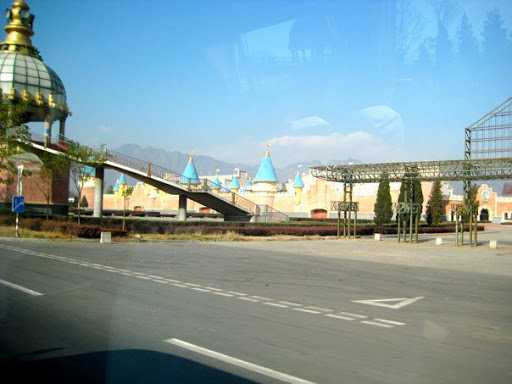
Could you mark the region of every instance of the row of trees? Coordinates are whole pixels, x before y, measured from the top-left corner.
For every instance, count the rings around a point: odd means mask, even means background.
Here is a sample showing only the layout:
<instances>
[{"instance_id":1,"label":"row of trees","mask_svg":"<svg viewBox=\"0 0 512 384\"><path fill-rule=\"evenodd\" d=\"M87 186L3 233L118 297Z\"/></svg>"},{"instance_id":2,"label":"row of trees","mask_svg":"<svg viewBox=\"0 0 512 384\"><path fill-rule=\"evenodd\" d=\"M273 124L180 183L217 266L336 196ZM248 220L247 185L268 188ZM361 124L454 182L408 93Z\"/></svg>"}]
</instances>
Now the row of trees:
<instances>
[{"instance_id":1,"label":"row of trees","mask_svg":"<svg viewBox=\"0 0 512 384\"><path fill-rule=\"evenodd\" d=\"M376 201L374 207L374 222L379 225L390 223L394 214L389 182L388 175L383 173L382 180L379 184ZM429 225L439 225L443 219L443 204L441 186L441 180L436 180L433 184L426 211L426 220ZM413 180L412 183L402 182L398 199L399 204L405 202L405 195L410 196L406 199L410 202L410 198L412 192L412 203L419 204L421 208L424 200L420 181L415 177L414 172L406 175L407 178ZM472 189L473 193L471 199L476 201L476 193L477 187L473 185Z\"/></svg>"}]
</instances>

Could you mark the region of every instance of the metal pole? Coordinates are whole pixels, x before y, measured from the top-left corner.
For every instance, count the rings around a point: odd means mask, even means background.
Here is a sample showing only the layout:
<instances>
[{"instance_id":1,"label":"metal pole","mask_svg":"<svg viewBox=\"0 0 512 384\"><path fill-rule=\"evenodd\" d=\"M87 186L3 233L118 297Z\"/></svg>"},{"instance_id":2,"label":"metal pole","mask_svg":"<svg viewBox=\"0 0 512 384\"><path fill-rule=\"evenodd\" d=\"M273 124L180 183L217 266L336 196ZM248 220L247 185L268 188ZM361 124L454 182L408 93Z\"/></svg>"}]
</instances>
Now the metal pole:
<instances>
[{"instance_id":1,"label":"metal pole","mask_svg":"<svg viewBox=\"0 0 512 384\"><path fill-rule=\"evenodd\" d=\"M418 213L415 217L415 242L418 243L418 225L419 219L419 215Z\"/></svg>"},{"instance_id":2,"label":"metal pole","mask_svg":"<svg viewBox=\"0 0 512 384\"><path fill-rule=\"evenodd\" d=\"M473 246L473 216L471 212L470 211L469 218L469 243L472 248Z\"/></svg>"},{"instance_id":3,"label":"metal pole","mask_svg":"<svg viewBox=\"0 0 512 384\"><path fill-rule=\"evenodd\" d=\"M477 222L478 224L478 217L475 213L475 221L474 219L475 223L475 247L479 246L478 245L477 239L478 229Z\"/></svg>"},{"instance_id":4,"label":"metal pole","mask_svg":"<svg viewBox=\"0 0 512 384\"><path fill-rule=\"evenodd\" d=\"M355 219L354 234L354 238L357 238L357 209L355 212Z\"/></svg>"},{"instance_id":5,"label":"metal pole","mask_svg":"<svg viewBox=\"0 0 512 384\"><path fill-rule=\"evenodd\" d=\"M401 224L402 216L403 215L399 214L399 210L397 207L397 213L398 223L397 227L398 241L400 244L401 236Z\"/></svg>"},{"instance_id":6,"label":"metal pole","mask_svg":"<svg viewBox=\"0 0 512 384\"><path fill-rule=\"evenodd\" d=\"M350 183L349 192L349 208L348 227L348 237L350 240L351 236L351 217L352 199L352 186Z\"/></svg>"},{"instance_id":7,"label":"metal pole","mask_svg":"<svg viewBox=\"0 0 512 384\"><path fill-rule=\"evenodd\" d=\"M456 246L460 245L459 244L459 240L458 227L459 218L458 220L458 214L456 210L455 215L456 215L455 226L456 242Z\"/></svg>"},{"instance_id":8,"label":"metal pole","mask_svg":"<svg viewBox=\"0 0 512 384\"><path fill-rule=\"evenodd\" d=\"M341 209L339 202L338 203L338 214L337 231L337 236L338 240L340 237L340 233L341 217L341 212L340 207Z\"/></svg>"},{"instance_id":9,"label":"metal pole","mask_svg":"<svg viewBox=\"0 0 512 384\"><path fill-rule=\"evenodd\" d=\"M20 165L16 168L18 169L17 178L17 196L21 196L22 194L22 187L21 180L24 167L23 165ZM16 215L15 230L15 237L18 238L19 236L19 214L17 211Z\"/></svg>"}]
</instances>

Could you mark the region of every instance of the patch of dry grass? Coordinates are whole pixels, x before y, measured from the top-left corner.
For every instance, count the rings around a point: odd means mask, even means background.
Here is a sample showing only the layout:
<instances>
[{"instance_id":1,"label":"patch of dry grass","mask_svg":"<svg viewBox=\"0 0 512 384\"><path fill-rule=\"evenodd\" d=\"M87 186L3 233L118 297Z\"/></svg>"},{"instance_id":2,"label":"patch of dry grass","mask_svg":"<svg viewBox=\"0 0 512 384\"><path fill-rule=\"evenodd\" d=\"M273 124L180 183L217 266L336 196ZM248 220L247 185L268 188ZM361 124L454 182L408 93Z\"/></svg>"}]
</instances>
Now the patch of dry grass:
<instances>
[{"instance_id":1,"label":"patch of dry grass","mask_svg":"<svg viewBox=\"0 0 512 384\"><path fill-rule=\"evenodd\" d=\"M73 237L59 232L54 232L38 231L20 228L18 232L20 238L31 238L54 239L68 239ZM5 226L0 226L0 237L15 237L15 227Z\"/></svg>"},{"instance_id":2,"label":"patch of dry grass","mask_svg":"<svg viewBox=\"0 0 512 384\"><path fill-rule=\"evenodd\" d=\"M205 234L200 231L196 231L192 233L178 234L140 234L130 235L130 238L133 238L143 240L184 240L207 241L247 241L248 238L233 231L229 231L225 233Z\"/></svg>"}]
</instances>

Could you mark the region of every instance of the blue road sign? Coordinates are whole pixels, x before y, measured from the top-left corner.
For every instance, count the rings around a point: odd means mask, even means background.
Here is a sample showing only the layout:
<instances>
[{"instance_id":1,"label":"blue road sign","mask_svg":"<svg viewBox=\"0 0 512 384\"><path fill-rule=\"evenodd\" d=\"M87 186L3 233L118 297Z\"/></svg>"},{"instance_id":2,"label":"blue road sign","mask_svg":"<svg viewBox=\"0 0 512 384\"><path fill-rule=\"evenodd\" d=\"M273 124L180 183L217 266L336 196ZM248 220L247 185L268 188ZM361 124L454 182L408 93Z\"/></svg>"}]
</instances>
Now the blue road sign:
<instances>
[{"instance_id":1,"label":"blue road sign","mask_svg":"<svg viewBox=\"0 0 512 384\"><path fill-rule=\"evenodd\" d=\"M12 206L12 212L15 213L23 213L24 211L25 206L24 197L22 196L15 196L13 197Z\"/></svg>"}]
</instances>

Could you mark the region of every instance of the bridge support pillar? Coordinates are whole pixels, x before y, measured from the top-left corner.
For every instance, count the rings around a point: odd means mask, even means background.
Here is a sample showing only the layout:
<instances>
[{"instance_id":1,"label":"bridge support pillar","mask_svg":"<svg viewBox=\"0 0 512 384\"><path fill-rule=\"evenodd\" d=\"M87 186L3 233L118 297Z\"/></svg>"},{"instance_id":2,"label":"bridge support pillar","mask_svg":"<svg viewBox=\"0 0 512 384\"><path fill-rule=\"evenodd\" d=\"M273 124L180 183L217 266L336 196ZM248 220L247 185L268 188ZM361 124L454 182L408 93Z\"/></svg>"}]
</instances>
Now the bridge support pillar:
<instances>
[{"instance_id":1,"label":"bridge support pillar","mask_svg":"<svg viewBox=\"0 0 512 384\"><path fill-rule=\"evenodd\" d=\"M178 218L179 221L186 221L187 213L187 199L186 195L179 194L179 199Z\"/></svg>"},{"instance_id":2,"label":"bridge support pillar","mask_svg":"<svg viewBox=\"0 0 512 384\"><path fill-rule=\"evenodd\" d=\"M53 121L50 116L47 116L45 119L44 130L44 144L45 148L51 141L52 127Z\"/></svg>"},{"instance_id":3,"label":"bridge support pillar","mask_svg":"<svg viewBox=\"0 0 512 384\"><path fill-rule=\"evenodd\" d=\"M99 167L95 169L95 187L94 204L93 217L102 217L103 195L104 167Z\"/></svg>"}]
</instances>

